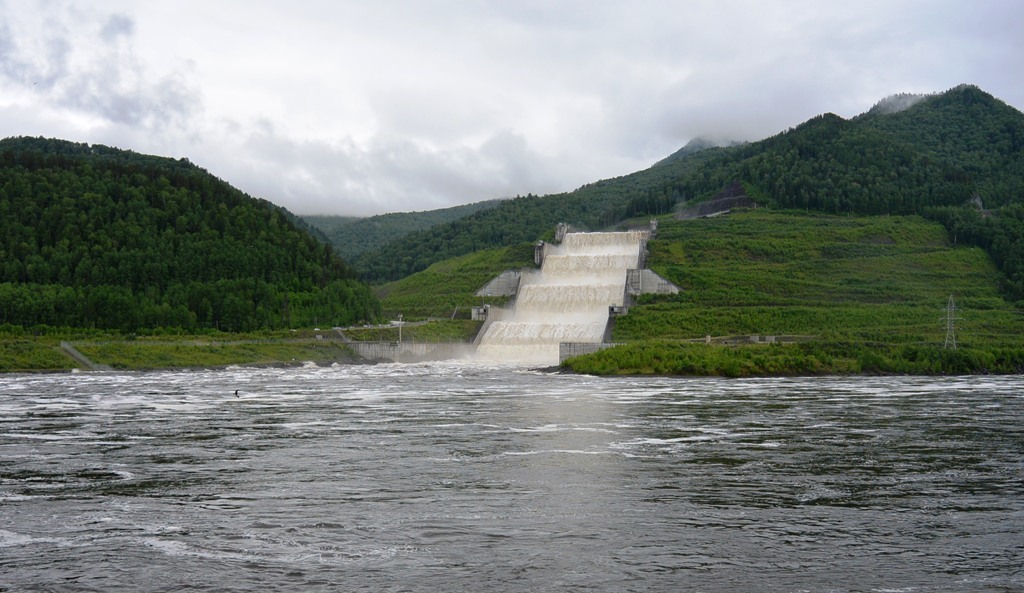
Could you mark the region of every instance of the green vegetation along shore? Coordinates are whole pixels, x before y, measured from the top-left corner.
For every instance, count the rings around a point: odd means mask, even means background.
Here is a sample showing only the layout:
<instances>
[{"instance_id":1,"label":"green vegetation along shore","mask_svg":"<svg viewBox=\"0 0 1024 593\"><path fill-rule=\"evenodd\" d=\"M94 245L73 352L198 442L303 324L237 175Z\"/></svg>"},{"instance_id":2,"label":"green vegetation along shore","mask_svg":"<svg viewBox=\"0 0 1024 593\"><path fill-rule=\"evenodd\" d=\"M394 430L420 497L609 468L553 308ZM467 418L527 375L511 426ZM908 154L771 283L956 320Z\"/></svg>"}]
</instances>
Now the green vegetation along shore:
<instances>
[{"instance_id":1,"label":"green vegetation along shore","mask_svg":"<svg viewBox=\"0 0 1024 593\"><path fill-rule=\"evenodd\" d=\"M677 296L643 296L613 327L613 340L621 345L564 362L563 370L581 373L750 376L895 373L910 374L1024 373L1024 307L1005 300L1004 277L981 248L952 244L943 225L914 216L843 216L757 209L706 219L682 221L663 216L656 236L649 244L648 266L683 289ZM30 331L8 325L0 328L0 371L57 371L84 368L60 346L66 340L97 364L116 369L188 368L243 364L357 363L357 359L336 331L292 331L129 336L85 330ZM481 301L472 294L501 270L531 265L529 244L516 247L488 250L442 262L410 277L378 288L386 316L404 315L404 341L468 341L480 325L467 319L469 307ZM345 330L344 340L398 341L398 326L375 325ZM946 345L951 326L957 348ZM946 310L952 295L956 309Z\"/></svg>"},{"instance_id":2,"label":"green vegetation along shore","mask_svg":"<svg viewBox=\"0 0 1024 593\"><path fill-rule=\"evenodd\" d=\"M1017 374L1024 372L1024 347L987 347L963 346L956 349L946 349L941 345L903 345L843 342L827 339L818 341L793 344L755 344L726 346L656 340L632 343L591 354L567 360L562 367L577 373L601 375L662 375L747 377L760 376L869 375L876 374L926 375Z\"/></svg>"},{"instance_id":3,"label":"green vegetation along shore","mask_svg":"<svg viewBox=\"0 0 1024 593\"><path fill-rule=\"evenodd\" d=\"M363 363L344 342L329 332L302 331L298 332L264 332L253 334L234 334L215 332L199 335L169 335L137 336L93 332L85 333L70 330L54 331L42 335L24 333L8 327L0 330L0 372L65 372L73 370L146 370L184 368L210 368L233 365L274 366L314 363L321 365ZM84 358L76 360L75 353Z\"/></svg>"}]
</instances>

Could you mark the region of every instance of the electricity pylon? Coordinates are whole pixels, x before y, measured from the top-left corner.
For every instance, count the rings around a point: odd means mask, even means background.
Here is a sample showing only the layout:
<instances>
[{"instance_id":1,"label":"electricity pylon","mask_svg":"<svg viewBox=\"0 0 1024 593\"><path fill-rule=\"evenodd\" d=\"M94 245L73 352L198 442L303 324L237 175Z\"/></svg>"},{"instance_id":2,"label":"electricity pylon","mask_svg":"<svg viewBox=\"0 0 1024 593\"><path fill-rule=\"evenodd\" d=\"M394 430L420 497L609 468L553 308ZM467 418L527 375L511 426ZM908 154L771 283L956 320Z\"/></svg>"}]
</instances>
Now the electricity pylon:
<instances>
[{"instance_id":1,"label":"electricity pylon","mask_svg":"<svg viewBox=\"0 0 1024 593\"><path fill-rule=\"evenodd\" d=\"M945 319L946 329L946 334L945 338L944 349L957 349L955 321L962 319L957 314L959 310L955 305L954 298L951 294L947 303Z\"/></svg>"}]
</instances>

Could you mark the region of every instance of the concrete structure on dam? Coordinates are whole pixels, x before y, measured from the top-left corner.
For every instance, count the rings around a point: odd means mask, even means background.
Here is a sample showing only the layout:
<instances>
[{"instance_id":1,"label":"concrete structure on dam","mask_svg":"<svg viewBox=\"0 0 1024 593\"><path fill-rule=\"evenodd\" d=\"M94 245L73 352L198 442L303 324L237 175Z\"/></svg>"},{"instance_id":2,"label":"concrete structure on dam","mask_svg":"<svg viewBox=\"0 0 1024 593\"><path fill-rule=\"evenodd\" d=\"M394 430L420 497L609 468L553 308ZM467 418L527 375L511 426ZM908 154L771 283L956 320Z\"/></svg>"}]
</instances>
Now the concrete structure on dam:
<instances>
[{"instance_id":1,"label":"concrete structure on dam","mask_svg":"<svg viewBox=\"0 0 1024 593\"><path fill-rule=\"evenodd\" d=\"M458 359L468 356L472 351L472 344L457 342L444 342L436 343L403 341L395 342L365 341L367 342L351 341L346 343L358 356L368 361L381 362L401 362L406 363Z\"/></svg>"},{"instance_id":2,"label":"concrete structure on dam","mask_svg":"<svg viewBox=\"0 0 1024 593\"><path fill-rule=\"evenodd\" d=\"M477 297L504 297L509 301L502 307L481 306L474 309L473 318L485 321L477 339L478 355L492 360L515 361L543 364L557 364L569 356L606 347L616 317L628 314L629 308L640 294L676 294L680 288L645 267L647 241L656 231L656 221L652 221L650 229L608 233L575 233L562 223L556 229L557 243L538 242L535 248L535 262L541 269L507 270L478 291Z\"/></svg>"},{"instance_id":3,"label":"concrete structure on dam","mask_svg":"<svg viewBox=\"0 0 1024 593\"><path fill-rule=\"evenodd\" d=\"M609 339L616 318L627 314L638 296L644 294L676 294L680 288L645 267L647 241L656 231L656 221L652 221L650 228L623 232L589 233L573 232L566 224L558 224L555 243L538 242L535 247L535 264L539 267L504 271L476 292L477 297L498 299L501 304L485 304L472 309L472 319L483 322L474 343L346 342L357 355L369 361L394 362L414 362L472 357L492 362L552 366L571 356L592 352L610 346Z\"/></svg>"}]
</instances>

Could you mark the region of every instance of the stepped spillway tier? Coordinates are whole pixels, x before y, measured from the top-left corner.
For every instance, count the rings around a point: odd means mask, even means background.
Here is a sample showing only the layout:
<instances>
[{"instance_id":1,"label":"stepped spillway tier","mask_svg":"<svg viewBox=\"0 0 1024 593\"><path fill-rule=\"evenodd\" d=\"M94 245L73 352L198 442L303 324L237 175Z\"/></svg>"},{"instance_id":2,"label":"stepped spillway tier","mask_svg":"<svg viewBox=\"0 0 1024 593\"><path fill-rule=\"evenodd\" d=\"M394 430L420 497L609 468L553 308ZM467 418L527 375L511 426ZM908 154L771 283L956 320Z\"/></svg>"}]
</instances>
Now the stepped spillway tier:
<instances>
[{"instance_id":1,"label":"stepped spillway tier","mask_svg":"<svg viewBox=\"0 0 1024 593\"><path fill-rule=\"evenodd\" d=\"M532 314L589 315L595 310L606 315L608 306L617 306L622 304L624 296L624 279L617 284L581 285L551 284L522 286L515 307L515 319L530 319Z\"/></svg>"},{"instance_id":2,"label":"stepped spillway tier","mask_svg":"<svg viewBox=\"0 0 1024 593\"><path fill-rule=\"evenodd\" d=\"M561 247L574 253L585 254L608 253L629 253L649 237L649 231L625 231L623 232L602 232L588 233L582 232L566 234Z\"/></svg>"},{"instance_id":3,"label":"stepped spillway tier","mask_svg":"<svg viewBox=\"0 0 1024 593\"><path fill-rule=\"evenodd\" d=\"M589 281L608 279L614 281L623 281L625 270L637 267L638 253L626 254L572 255L563 255L555 254L545 257L543 270L546 282L573 282L581 280Z\"/></svg>"},{"instance_id":4,"label":"stepped spillway tier","mask_svg":"<svg viewBox=\"0 0 1024 593\"><path fill-rule=\"evenodd\" d=\"M553 365L558 363L559 345L564 342L601 343L608 321L609 307L621 306L624 302L627 270L637 268L648 233L641 231L612 233L567 233L559 246L547 246L540 272L523 274L512 310L494 311L494 317L481 338L477 353L477 359L502 362Z\"/></svg>"},{"instance_id":5,"label":"stepped spillway tier","mask_svg":"<svg viewBox=\"0 0 1024 593\"><path fill-rule=\"evenodd\" d=\"M576 342L585 340L596 331L601 332L604 328L604 322L549 323L539 322L496 322L492 328L492 334L488 343L481 346L484 350L489 346L534 346L540 344L553 344L557 347L559 342Z\"/></svg>"},{"instance_id":6,"label":"stepped spillway tier","mask_svg":"<svg viewBox=\"0 0 1024 593\"><path fill-rule=\"evenodd\" d=\"M478 347L477 357L487 360L501 361L525 364L549 364L557 363L559 354L559 344L563 342L594 342L594 337L603 335L606 320L587 322L573 322L561 321L552 323L501 321L495 322L488 331L487 340Z\"/></svg>"}]
</instances>

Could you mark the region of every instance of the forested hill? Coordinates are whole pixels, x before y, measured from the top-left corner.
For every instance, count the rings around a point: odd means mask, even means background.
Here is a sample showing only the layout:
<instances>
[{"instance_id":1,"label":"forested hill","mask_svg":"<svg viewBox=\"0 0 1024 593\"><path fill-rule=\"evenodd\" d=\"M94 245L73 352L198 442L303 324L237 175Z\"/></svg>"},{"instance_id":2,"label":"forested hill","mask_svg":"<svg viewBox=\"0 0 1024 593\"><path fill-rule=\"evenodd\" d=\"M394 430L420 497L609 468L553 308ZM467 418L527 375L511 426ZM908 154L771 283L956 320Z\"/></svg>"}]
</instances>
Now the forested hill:
<instances>
[{"instance_id":1,"label":"forested hill","mask_svg":"<svg viewBox=\"0 0 1024 593\"><path fill-rule=\"evenodd\" d=\"M494 207L499 204L499 199L428 211L392 213L377 215L364 218L355 218L336 216L302 216L304 221L320 230L341 257L350 260L362 253L375 249L414 232L423 230L467 216L479 211Z\"/></svg>"},{"instance_id":2,"label":"forested hill","mask_svg":"<svg viewBox=\"0 0 1024 593\"><path fill-rule=\"evenodd\" d=\"M864 114L848 120L832 114L820 115L794 128L758 142L724 148L680 152L641 172L588 185L569 193L512 200L490 210L407 237L352 261L367 278L377 281L402 277L443 259L485 247L535 240L561 221L596 230L627 218L668 213L682 202L706 199L738 181L749 196L767 206L837 213L882 214L923 214L944 222L956 237L985 247L1007 275L1012 294L1024 299L1024 114L974 86L962 85L940 94L884 100ZM977 197L987 211L963 207Z\"/></svg>"},{"instance_id":3,"label":"forested hill","mask_svg":"<svg viewBox=\"0 0 1024 593\"><path fill-rule=\"evenodd\" d=\"M108 147L37 138L0 139L0 325L90 327L131 331L159 328L199 329L210 328L232 331L351 323L374 317L379 306L367 287L333 252L330 246L315 239L294 216L268 202L252 198L187 161L144 155Z\"/></svg>"}]
</instances>

